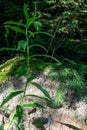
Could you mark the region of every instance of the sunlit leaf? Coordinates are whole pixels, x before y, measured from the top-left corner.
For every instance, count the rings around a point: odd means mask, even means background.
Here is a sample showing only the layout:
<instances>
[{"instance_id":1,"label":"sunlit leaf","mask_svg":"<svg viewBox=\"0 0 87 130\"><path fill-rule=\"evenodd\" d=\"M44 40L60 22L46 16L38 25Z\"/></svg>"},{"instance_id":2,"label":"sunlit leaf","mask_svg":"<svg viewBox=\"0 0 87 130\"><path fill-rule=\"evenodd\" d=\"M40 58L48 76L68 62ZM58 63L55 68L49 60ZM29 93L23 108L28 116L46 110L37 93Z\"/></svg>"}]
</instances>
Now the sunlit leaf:
<instances>
[{"instance_id":1,"label":"sunlit leaf","mask_svg":"<svg viewBox=\"0 0 87 130\"><path fill-rule=\"evenodd\" d=\"M17 105L16 108L16 112L15 116L18 117L18 124L20 122L23 116L23 110L21 106L22 105Z\"/></svg>"},{"instance_id":2,"label":"sunlit leaf","mask_svg":"<svg viewBox=\"0 0 87 130\"><path fill-rule=\"evenodd\" d=\"M19 122L15 119L14 118L14 122L18 130L24 130L24 129L21 123L17 123Z\"/></svg>"},{"instance_id":3,"label":"sunlit leaf","mask_svg":"<svg viewBox=\"0 0 87 130\"><path fill-rule=\"evenodd\" d=\"M0 106L1 107L7 103L9 101L18 95L24 92L20 90L15 90L9 94L2 102Z\"/></svg>"},{"instance_id":4,"label":"sunlit leaf","mask_svg":"<svg viewBox=\"0 0 87 130\"><path fill-rule=\"evenodd\" d=\"M30 96L39 98L44 100L48 102L50 102L52 100L44 97L43 97L32 94L30 94L25 96Z\"/></svg>"},{"instance_id":5,"label":"sunlit leaf","mask_svg":"<svg viewBox=\"0 0 87 130\"><path fill-rule=\"evenodd\" d=\"M49 93L39 84L35 82L31 82L31 84L32 84L39 89L40 89L40 92L41 90L43 94L50 99L51 99Z\"/></svg>"},{"instance_id":6,"label":"sunlit leaf","mask_svg":"<svg viewBox=\"0 0 87 130\"><path fill-rule=\"evenodd\" d=\"M38 103L26 103L28 104L23 104L20 106L25 107L36 107L43 108L45 107Z\"/></svg>"}]
</instances>

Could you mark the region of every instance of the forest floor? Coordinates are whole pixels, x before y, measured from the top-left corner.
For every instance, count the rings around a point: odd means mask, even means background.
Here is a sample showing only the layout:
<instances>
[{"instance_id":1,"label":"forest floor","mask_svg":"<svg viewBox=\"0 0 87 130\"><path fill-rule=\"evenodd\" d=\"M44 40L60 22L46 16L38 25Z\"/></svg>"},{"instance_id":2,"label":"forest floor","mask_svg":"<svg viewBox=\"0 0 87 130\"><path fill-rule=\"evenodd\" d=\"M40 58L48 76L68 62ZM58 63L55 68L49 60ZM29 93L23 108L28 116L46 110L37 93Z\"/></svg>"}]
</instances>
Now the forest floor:
<instances>
[{"instance_id":1,"label":"forest floor","mask_svg":"<svg viewBox=\"0 0 87 130\"><path fill-rule=\"evenodd\" d=\"M40 108L36 108L30 107L24 109L24 116L21 122L24 128L24 130L87 130L87 105L82 99L82 98L73 97L73 91L68 91L64 101L63 104L63 106L58 108L52 108L48 106L44 100L38 98L32 97L27 96L24 100L24 103L35 102L42 104L45 108L44 109ZM44 72L46 71L35 74L37 78L34 81L38 83L49 92L50 95L54 100L56 93L57 88L58 90L59 82L49 77L47 72ZM10 90L15 89L23 89L24 84L25 80L25 77L23 77L19 79L15 77L12 77L9 82L4 84L0 84L0 92L1 90L0 97L0 104L2 101L6 96ZM20 98L20 96L17 96L6 104L10 110L1 110L0 108L0 124L4 122L5 130L8 123L11 118L11 117L16 105L17 105ZM44 96L42 92L34 86L30 84L29 84L27 88L26 94L34 94L40 96ZM38 119L38 122L40 122L39 118L40 119L47 119L47 122L44 122L47 124L44 124L42 128L37 128L32 122L35 120L33 119ZM11 130L17 130L13 122L10 129Z\"/></svg>"}]
</instances>

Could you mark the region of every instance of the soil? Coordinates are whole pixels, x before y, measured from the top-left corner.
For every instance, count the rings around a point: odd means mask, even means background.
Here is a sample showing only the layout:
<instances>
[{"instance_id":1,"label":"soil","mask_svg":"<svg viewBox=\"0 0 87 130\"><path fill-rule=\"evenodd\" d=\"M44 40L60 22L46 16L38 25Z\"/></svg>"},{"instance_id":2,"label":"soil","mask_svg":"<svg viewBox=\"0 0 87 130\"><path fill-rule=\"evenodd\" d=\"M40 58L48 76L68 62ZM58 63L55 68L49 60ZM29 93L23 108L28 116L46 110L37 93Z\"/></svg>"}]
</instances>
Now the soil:
<instances>
[{"instance_id":1,"label":"soil","mask_svg":"<svg viewBox=\"0 0 87 130\"><path fill-rule=\"evenodd\" d=\"M56 107L52 108L51 107L47 105L46 101L34 97L26 96L24 100L24 103L36 102L41 104L46 108L38 108L28 107L24 109L24 116L21 122L24 128L24 130L87 130L87 104L84 102L82 97L80 98L78 98L76 97L74 92L70 90L68 90L66 95L65 100L63 103L63 106L59 107L60 108ZM50 96L54 99L56 94L56 91L59 86L59 82L49 77L47 72L40 72L33 74L37 77L34 81L38 83L49 92ZM0 88L1 92L0 97L0 104L4 98L9 94L7 93L13 89L15 89L22 90L25 83L26 79L24 76L20 78L15 77L11 77L9 82L4 84L0 84ZM21 96L18 96L14 98L5 105L11 110L4 110L0 109L0 124L4 123L4 129L6 129L6 128L14 110L15 110L15 106L17 105L19 100L20 100ZM44 96L42 92L34 86L30 84L29 84L27 88L26 95L33 94L40 96ZM17 130L13 122L9 130ZM37 123L35 125L35 121L38 122L39 124L39 126L37 126Z\"/></svg>"}]
</instances>

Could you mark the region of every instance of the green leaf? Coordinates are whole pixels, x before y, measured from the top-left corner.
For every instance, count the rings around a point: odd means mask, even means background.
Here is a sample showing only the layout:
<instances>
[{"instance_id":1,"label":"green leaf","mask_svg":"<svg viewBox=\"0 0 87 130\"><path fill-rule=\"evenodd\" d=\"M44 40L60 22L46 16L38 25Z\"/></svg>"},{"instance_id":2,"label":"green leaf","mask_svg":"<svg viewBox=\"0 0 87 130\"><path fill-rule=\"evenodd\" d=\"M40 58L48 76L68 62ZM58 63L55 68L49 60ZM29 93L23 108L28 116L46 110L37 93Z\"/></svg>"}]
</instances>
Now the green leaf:
<instances>
[{"instance_id":1,"label":"green leaf","mask_svg":"<svg viewBox=\"0 0 87 130\"><path fill-rule=\"evenodd\" d=\"M22 93L24 92L21 90L15 90L11 92L3 101L0 106L1 107L4 105L13 98Z\"/></svg>"},{"instance_id":2,"label":"green leaf","mask_svg":"<svg viewBox=\"0 0 87 130\"><path fill-rule=\"evenodd\" d=\"M39 32L42 34L48 35L49 37L54 38L53 35L49 34L51 33L45 32Z\"/></svg>"},{"instance_id":3,"label":"green leaf","mask_svg":"<svg viewBox=\"0 0 87 130\"><path fill-rule=\"evenodd\" d=\"M4 48L0 48L0 51L7 51L11 50L12 51L16 51L16 49L14 48L8 48L2 47Z\"/></svg>"},{"instance_id":4,"label":"green leaf","mask_svg":"<svg viewBox=\"0 0 87 130\"><path fill-rule=\"evenodd\" d=\"M19 51L23 53L27 53L23 50L18 50L15 48L8 48L2 47L4 48L0 48L0 51Z\"/></svg>"},{"instance_id":5,"label":"green leaf","mask_svg":"<svg viewBox=\"0 0 87 130\"><path fill-rule=\"evenodd\" d=\"M29 18L29 16L27 4L24 3L24 9L23 7L24 11L24 15L26 19L27 22Z\"/></svg>"},{"instance_id":6,"label":"green leaf","mask_svg":"<svg viewBox=\"0 0 87 130\"><path fill-rule=\"evenodd\" d=\"M52 38L54 37L50 34L51 33L37 31L38 32L33 32L33 33L30 31L29 30L30 36L29 34L29 38L33 36L34 38L34 35L39 34L43 34L47 35Z\"/></svg>"},{"instance_id":7,"label":"green leaf","mask_svg":"<svg viewBox=\"0 0 87 130\"><path fill-rule=\"evenodd\" d=\"M42 86L35 82L29 82L32 84L39 89L40 89L40 92L41 90L43 94L50 99L51 99L50 95L49 94Z\"/></svg>"},{"instance_id":8,"label":"green leaf","mask_svg":"<svg viewBox=\"0 0 87 130\"><path fill-rule=\"evenodd\" d=\"M5 27L12 29L13 31L21 33L25 35L25 31L22 29L16 26L5 25L7 26Z\"/></svg>"},{"instance_id":9,"label":"green leaf","mask_svg":"<svg viewBox=\"0 0 87 130\"><path fill-rule=\"evenodd\" d=\"M13 74L17 74L18 77L20 77L24 75L25 76L27 72L27 70L28 68L26 64L21 64L23 65L20 65L18 69L14 71L13 70ZM21 61L21 63L22 63L22 62Z\"/></svg>"},{"instance_id":10,"label":"green leaf","mask_svg":"<svg viewBox=\"0 0 87 130\"><path fill-rule=\"evenodd\" d=\"M18 122L19 124L23 116L23 110L21 106L22 105L17 105L16 108L16 112L15 116L18 117Z\"/></svg>"},{"instance_id":11,"label":"green leaf","mask_svg":"<svg viewBox=\"0 0 87 130\"><path fill-rule=\"evenodd\" d=\"M0 125L0 130L4 130L4 125L2 125L4 124Z\"/></svg>"},{"instance_id":12,"label":"green leaf","mask_svg":"<svg viewBox=\"0 0 87 130\"><path fill-rule=\"evenodd\" d=\"M27 42L24 40L20 40L18 43L17 51L18 50L24 49L23 50L25 51L27 46Z\"/></svg>"},{"instance_id":13,"label":"green leaf","mask_svg":"<svg viewBox=\"0 0 87 130\"><path fill-rule=\"evenodd\" d=\"M45 47L38 44L34 44L30 45L29 49L33 48L34 47L38 47L42 48L46 53L47 51L47 49Z\"/></svg>"},{"instance_id":14,"label":"green leaf","mask_svg":"<svg viewBox=\"0 0 87 130\"><path fill-rule=\"evenodd\" d=\"M8 107L4 106L3 105L1 109L5 111L8 110L9 112L10 109Z\"/></svg>"},{"instance_id":15,"label":"green leaf","mask_svg":"<svg viewBox=\"0 0 87 130\"><path fill-rule=\"evenodd\" d=\"M27 20L26 27L29 28L31 24L34 24L34 22L37 18L38 17L34 18L30 18Z\"/></svg>"},{"instance_id":16,"label":"green leaf","mask_svg":"<svg viewBox=\"0 0 87 130\"><path fill-rule=\"evenodd\" d=\"M36 54L38 55L32 55L31 58L36 57L44 57L52 59L58 63L59 63L60 66L62 64L59 60L52 56L46 55L42 55Z\"/></svg>"},{"instance_id":17,"label":"green leaf","mask_svg":"<svg viewBox=\"0 0 87 130\"><path fill-rule=\"evenodd\" d=\"M24 26L22 23L22 21L17 21L19 22L13 21L8 21L3 24L8 25L15 25L19 26L23 25Z\"/></svg>"},{"instance_id":18,"label":"green leaf","mask_svg":"<svg viewBox=\"0 0 87 130\"><path fill-rule=\"evenodd\" d=\"M42 28L42 23L41 23L37 21L35 21L34 24L35 29L38 31L40 31L41 26Z\"/></svg>"},{"instance_id":19,"label":"green leaf","mask_svg":"<svg viewBox=\"0 0 87 130\"><path fill-rule=\"evenodd\" d=\"M23 104L20 106L25 107L36 107L43 108L45 107L40 104L36 103L29 103L27 104Z\"/></svg>"},{"instance_id":20,"label":"green leaf","mask_svg":"<svg viewBox=\"0 0 87 130\"><path fill-rule=\"evenodd\" d=\"M44 100L48 102L51 102L51 99L50 99L43 97L32 94L27 95L25 96L31 96L39 98Z\"/></svg>"},{"instance_id":21,"label":"green leaf","mask_svg":"<svg viewBox=\"0 0 87 130\"><path fill-rule=\"evenodd\" d=\"M19 130L24 130L23 126L19 123L18 122L15 118L14 121L14 122L16 126L18 129Z\"/></svg>"},{"instance_id":22,"label":"green leaf","mask_svg":"<svg viewBox=\"0 0 87 130\"><path fill-rule=\"evenodd\" d=\"M36 77L34 76L29 76L27 79L27 84L34 80Z\"/></svg>"}]
</instances>

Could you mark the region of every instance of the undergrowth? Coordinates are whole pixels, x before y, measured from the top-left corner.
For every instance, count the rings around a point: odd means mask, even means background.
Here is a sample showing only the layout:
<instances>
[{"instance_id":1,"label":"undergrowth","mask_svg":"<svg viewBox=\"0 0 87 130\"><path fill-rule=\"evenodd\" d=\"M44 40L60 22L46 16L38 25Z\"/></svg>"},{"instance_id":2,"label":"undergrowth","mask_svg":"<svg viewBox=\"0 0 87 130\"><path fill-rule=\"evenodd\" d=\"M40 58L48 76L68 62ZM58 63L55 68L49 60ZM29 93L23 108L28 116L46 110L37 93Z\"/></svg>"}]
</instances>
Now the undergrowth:
<instances>
[{"instance_id":1,"label":"undergrowth","mask_svg":"<svg viewBox=\"0 0 87 130\"><path fill-rule=\"evenodd\" d=\"M43 108L45 107L40 104L32 102L29 102L25 104L23 102L25 98L26 97L26 92L28 85L29 84L31 84L38 88L44 95L44 97L40 97L37 95L33 95L31 94L27 95L28 96L30 96L40 98L46 101L50 108L51 107L58 107L62 106L63 103L65 98L65 93L66 89L70 89L75 91L75 92L79 97L85 95L86 90L85 85L86 87L83 75L85 71L85 64L84 66L80 73L80 69L76 66L75 68L75 64L74 65L74 67L70 67L69 65L63 66L62 67L63 60L62 63L57 59L54 56L53 58L56 49L61 46L61 43L58 47L58 44L57 43L55 47L54 45L54 50L51 46L52 52L52 56L48 55L49 50L55 37L56 36L53 37L50 33L44 32L41 29L42 25L43 24L38 21L39 16L38 18L36 11L36 6L32 18L30 15L29 17L28 8L26 4L24 4L23 10L25 18L25 20L15 21L8 21L4 23L5 28L6 30L5 35L7 39L9 32L10 34L10 30L15 32L17 34L22 34L23 37L22 38L14 48L1 48L0 51L12 51L17 52L18 56L19 55L17 60L19 63L19 65L15 65L15 68L12 59L0 66L0 70L1 78L0 80L3 80L6 75L6 79L10 73L10 69L11 70L11 74L14 74L20 77L23 76L27 77L26 78L26 82L24 87L23 90L15 90L11 91L8 95L2 102L0 105L0 109L4 109L7 102L8 102L15 97L19 95L21 95L21 99L15 109L9 123L5 130L9 130L11 126L12 123L14 122L18 130L24 130L24 129L21 124L21 121L24 115L23 110L26 107L38 107ZM50 64L51 66L51 63L42 62L44 58L46 62L49 59L51 59L51 61L54 61L58 63L54 65L57 66L50 69L52 70L49 72L49 76L54 78L60 82L60 85L57 90L56 95L54 100L50 97L49 93L39 84L35 82L34 81L35 77L31 75L31 70L33 70L37 68L37 67L41 67ZM43 37L48 36L48 38L52 38L52 40L48 48L44 47L44 41L39 37L40 35L45 36ZM0 124L0 129L4 130L4 124ZM37 54L39 51L35 51L35 49L40 51L41 52ZM85 100L87 103L87 100L85 96ZM71 61L71 60L69 61L73 63L75 62ZM4 67L5 65L5 70L3 69ZM9 65L10 63L10 67Z\"/></svg>"},{"instance_id":2,"label":"undergrowth","mask_svg":"<svg viewBox=\"0 0 87 130\"><path fill-rule=\"evenodd\" d=\"M59 81L60 85L59 83L60 88L59 86L58 89L56 93L55 102L58 104L63 104L65 97L66 90L73 90L78 97L80 97L86 95L87 88L86 87L86 82L85 82L83 74L79 73L76 69L72 68L65 67L61 66L62 67L55 68L51 68L51 72L50 70L49 75L51 78L57 79L55 80ZM86 101L86 97L84 100Z\"/></svg>"},{"instance_id":3,"label":"undergrowth","mask_svg":"<svg viewBox=\"0 0 87 130\"><path fill-rule=\"evenodd\" d=\"M31 40L34 38L36 38L36 36L41 34L48 35L50 38L51 36L49 33L45 32L41 32L40 29L40 23L36 20L38 20L38 17L36 15L36 8L35 6L35 11L33 17L30 17L28 12L28 8L26 4L24 4L23 11L24 9L24 14L26 23L22 23L21 19L19 22L13 21L8 21L4 23L6 30L8 30L10 29L16 32L16 33L20 33L24 35L24 39L23 39L18 42L18 46L15 48L2 48L0 49L1 51L4 50L4 51L6 50L13 51L22 52L22 57L20 54L17 60L17 62L19 62L21 63L17 70L15 74L19 76L19 77L24 76L26 77L26 82L24 86L23 90L14 90L10 92L7 96L8 97L5 97L0 105L1 110L6 108L5 104L15 97L19 95L21 95L21 98L16 106L16 107L8 124L5 129L5 130L9 130L11 126L12 123L14 123L18 130L24 130L24 129L21 124L21 121L24 115L23 110L26 107L35 107L44 108L44 106L40 104L34 102L30 102L24 103L23 102L26 96L27 86L28 88L28 84L31 84L39 89L44 95L44 97L40 97L36 95L30 95L32 94L27 95L27 96L31 96L38 97L44 100L48 103L52 103L52 99L47 91L39 84L33 81L35 78L35 77L31 75L31 65L32 61L36 61L37 57L42 57L42 60L44 56L46 58L50 58L52 59L60 64L60 62L55 58L51 56L47 55L46 56L47 49L43 46L39 44L41 43L37 43ZM1 65L1 71L3 70L2 67L6 66L5 67L6 69L3 75L4 78L6 75L7 74L9 75L10 72L8 71L11 71L14 64L13 59L12 59ZM35 47L38 48L42 49L44 53L40 54L32 54L32 51ZM2 129L3 130L5 128L1 127L5 124L1 124L0 126ZM32 32L31 30L32 27ZM10 64L11 66L8 65ZM14 68L13 70L15 71ZM38 63L39 65L39 62ZM6 74L5 73L6 71Z\"/></svg>"}]
</instances>

